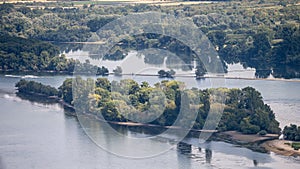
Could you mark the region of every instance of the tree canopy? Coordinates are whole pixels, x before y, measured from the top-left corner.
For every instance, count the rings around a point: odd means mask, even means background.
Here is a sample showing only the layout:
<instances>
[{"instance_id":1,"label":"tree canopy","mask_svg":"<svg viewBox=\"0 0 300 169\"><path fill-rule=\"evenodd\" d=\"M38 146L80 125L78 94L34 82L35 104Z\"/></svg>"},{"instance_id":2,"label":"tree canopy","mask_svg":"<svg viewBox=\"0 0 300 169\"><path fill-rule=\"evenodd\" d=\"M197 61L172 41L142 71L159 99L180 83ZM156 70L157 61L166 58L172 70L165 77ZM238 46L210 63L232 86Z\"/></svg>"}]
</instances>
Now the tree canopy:
<instances>
[{"instance_id":1,"label":"tree canopy","mask_svg":"<svg viewBox=\"0 0 300 169\"><path fill-rule=\"evenodd\" d=\"M67 79L60 88L64 101L71 103L80 103L81 107L84 107L84 111L96 115L102 114L104 118L110 121L132 121L129 119L150 118L158 117L148 123L166 126L172 125L178 117L181 111L186 112L183 119L188 120L192 114L188 115L195 110L197 113L197 117L193 127L195 129L201 129L205 122L210 109L219 106L216 101L212 102L213 97L215 99L222 95L226 95L225 108L217 129L221 131L235 130L247 134L253 134L266 132L269 133L280 133L279 123L275 118L274 114L270 107L263 102L261 94L252 87L248 87L241 89L228 89L224 88L200 90L195 88L186 90L183 82L172 80L165 80L155 84L152 88L146 81L139 84L133 80L129 79L124 79L119 82L115 81L110 82L105 78L99 78L95 80L89 79L87 80L77 77L75 81L80 86L76 86L77 94L71 102L71 79ZM92 84L96 85L94 89L90 88ZM86 86L90 83L90 87ZM181 100L183 96L185 99ZM182 103L186 101L189 103Z\"/></svg>"},{"instance_id":2,"label":"tree canopy","mask_svg":"<svg viewBox=\"0 0 300 169\"><path fill-rule=\"evenodd\" d=\"M19 88L18 89L18 92L23 93L30 94L34 94L48 96L58 96L58 90L56 88L52 87L49 85L44 85L41 83L33 81L29 81L22 79L17 83L16 83L15 87Z\"/></svg>"},{"instance_id":3,"label":"tree canopy","mask_svg":"<svg viewBox=\"0 0 300 169\"><path fill-rule=\"evenodd\" d=\"M290 124L290 126L285 126L283 130L283 134L285 139L295 141L300 141L300 126L296 127L298 126L294 124Z\"/></svg>"}]
</instances>

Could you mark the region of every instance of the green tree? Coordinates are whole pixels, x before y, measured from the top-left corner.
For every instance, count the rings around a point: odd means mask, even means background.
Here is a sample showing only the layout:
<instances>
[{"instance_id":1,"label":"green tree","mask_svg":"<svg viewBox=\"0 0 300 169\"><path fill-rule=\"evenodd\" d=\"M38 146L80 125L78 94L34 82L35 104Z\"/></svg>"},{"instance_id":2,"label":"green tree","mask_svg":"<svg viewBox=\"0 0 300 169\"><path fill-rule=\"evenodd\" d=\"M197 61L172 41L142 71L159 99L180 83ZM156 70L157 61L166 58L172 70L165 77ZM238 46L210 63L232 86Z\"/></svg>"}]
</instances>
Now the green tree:
<instances>
[{"instance_id":1,"label":"green tree","mask_svg":"<svg viewBox=\"0 0 300 169\"><path fill-rule=\"evenodd\" d=\"M206 74L206 71L204 67L202 66L197 66L196 69L195 73L196 75L196 79L200 79L202 77Z\"/></svg>"},{"instance_id":2,"label":"green tree","mask_svg":"<svg viewBox=\"0 0 300 169\"><path fill-rule=\"evenodd\" d=\"M240 125L240 129L242 133L247 134L255 134L259 132L260 131L260 127L256 125L252 125L250 122L249 118L245 118L241 121Z\"/></svg>"},{"instance_id":3,"label":"green tree","mask_svg":"<svg viewBox=\"0 0 300 169\"><path fill-rule=\"evenodd\" d=\"M114 102L112 101L108 102L106 102L101 110L101 112L104 118L108 121L122 121L122 118L117 108L116 107Z\"/></svg>"},{"instance_id":4,"label":"green tree","mask_svg":"<svg viewBox=\"0 0 300 169\"><path fill-rule=\"evenodd\" d=\"M19 93L32 94L43 96L58 96L58 90L55 88L48 85L45 85L41 83L33 81L29 81L22 79L17 83L16 83L15 87L17 87Z\"/></svg>"},{"instance_id":5,"label":"green tree","mask_svg":"<svg viewBox=\"0 0 300 169\"><path fill-rule=\"evenodd\" d=\"M290 124L290 126L285 126L283 132L284 138L288 140L299 141L300 141L300 127L296 127L298 126L294 124Z\"/></svg>"},{"instance_id":6,"label":"green tree","mask_svg":"<svg viewBox=\"0 0 300 169\"><path fill-rule=\"evenodd\" d=\"M109 91L111 90L111 85L110 81L106 78L97 78L96 83L96 87L99 87L105 89Z\"/></svg>"},{"instance_id":7,"label":"green tree","mask_svg":"<svg viewBox=\"0 0 300 169\"><path fill-rule=\"evenodd\" d=\"M59 89L60 96L66 103L73 104L73 98L72 83L73 79L71 78L67 78L63 83L58 89Z\"/></svg>"},{"instance_id":8,"label":"green tree","mask_svg":"<svg viewBox=\"0 0 300 169\"><path fill-rule=\"evenodd\" d=\"M159 70L158 73L159 77L161 78L166 77L166 72L163 70Z\"/></svg>"}]
</instances>

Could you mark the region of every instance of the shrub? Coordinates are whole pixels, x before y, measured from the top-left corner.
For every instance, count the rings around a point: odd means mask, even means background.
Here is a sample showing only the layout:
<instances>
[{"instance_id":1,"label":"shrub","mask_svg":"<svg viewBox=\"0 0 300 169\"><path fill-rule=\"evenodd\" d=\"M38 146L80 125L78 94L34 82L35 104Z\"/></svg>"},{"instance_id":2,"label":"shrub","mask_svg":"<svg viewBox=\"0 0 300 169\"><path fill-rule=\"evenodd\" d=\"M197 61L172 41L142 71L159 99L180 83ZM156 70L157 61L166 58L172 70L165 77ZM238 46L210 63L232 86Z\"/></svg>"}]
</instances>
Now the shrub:
<instances>
[{"instance_id":1,"label":"shrub","mask_svg":"<svg viewBox=\"0 0 300 169\"><path fill-rule=\"evenodd\" d=\"M268 133L264 130L262 130L257 133L257 134L261 136L263 136L267 134Z\"/></svg>"}]
</instances>

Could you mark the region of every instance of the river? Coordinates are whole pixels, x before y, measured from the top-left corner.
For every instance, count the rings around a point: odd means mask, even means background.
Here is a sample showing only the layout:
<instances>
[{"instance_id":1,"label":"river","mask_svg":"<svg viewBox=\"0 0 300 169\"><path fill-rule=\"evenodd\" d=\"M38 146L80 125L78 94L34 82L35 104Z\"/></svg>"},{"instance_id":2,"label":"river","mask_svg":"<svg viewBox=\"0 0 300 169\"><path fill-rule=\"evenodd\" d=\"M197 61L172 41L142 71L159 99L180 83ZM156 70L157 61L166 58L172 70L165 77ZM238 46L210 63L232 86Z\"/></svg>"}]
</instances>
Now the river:
<instances>
[{"instance_id":1,"label":"river","mask_svg":"<svg viewBox=\"0 0 300 169\"><path fill-rule=\"evenodd\" d=\"M168 168L173 169L178 168L182 169L199 168L300 168L300 159L293 157L285 157L271 153L270 154L254 152L248 149L222 142L216 142L214 141L199 145L197 138L190 138L183 141L190 144L192 147L182 147L173 145L171 140L158 138L150 139L147 145L133 145L127 144L131 139L127 137L120 137L116 138L112 135L97 121L93 120L89 120L90 128L97 126L97 130L93 131L101 133L99 139L111 145L127 145L124 151L130 151L134 153L136 147L146 147L151 148L151 144L160 147L171 146L172 148L166 152L150 158L134 159L117 156L106 151L96 144L88 137L76 118L72 116L65 115L63 108L59 104L47 103L41 103L33 101L23 100L15 94L14 84L22 78L34 80L57 87L61 84L64 79L72 76L51 76L47 75L43 76L17 75L2 74L0 77L0 101L1 105L0 114L0 169L18 168L22 169L27 168L43 168L47 169L54 168L83 168L87 169L94 168L106 169L139 168ZM300 97L298 93L300 90L299 82L274 81L256 80L245 80L225 79L225 87L239 87L251 86L257 88L262 94L266 103L271 106L282 126L292 122L300 125ZM196 87L205 88L213 86L210 79L196 81L192 78L177 77L176 80L186 81L187 87ZM146 80L152 85L162 79L155 77L150 77L136 76L132 78L139 82ZM126 135L131 135L140 136L149 135L149 132L133 131L126 128L119 129ZM109 76L108 79L117 79L113 76ZM121 78L128 78L132 76L124 76Z\"/></svg>"}]
</instances>

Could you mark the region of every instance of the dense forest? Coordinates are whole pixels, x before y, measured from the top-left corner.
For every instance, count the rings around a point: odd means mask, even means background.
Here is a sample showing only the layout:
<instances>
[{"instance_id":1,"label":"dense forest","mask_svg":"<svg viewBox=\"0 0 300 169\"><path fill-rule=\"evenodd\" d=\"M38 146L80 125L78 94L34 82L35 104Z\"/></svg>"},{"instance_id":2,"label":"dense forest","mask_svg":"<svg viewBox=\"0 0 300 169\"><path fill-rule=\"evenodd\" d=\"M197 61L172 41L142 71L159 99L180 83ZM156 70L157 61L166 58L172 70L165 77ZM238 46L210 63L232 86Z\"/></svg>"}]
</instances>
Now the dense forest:
<instances>
[{"instance_id":1,"label":"dense forest","mask_svg":"<svg viewBox=\"0 0 300 169\"><path fill-rule=\"evenodd\" d=\"M88 60L84 63L81 63L77 60L72 59L67 59L63 54L59 56L59 49L54 45L48 42L17 37L13 37L8 35L0 35L0 70L9 71L36 71L59 72L71 74L73 73L80 74L106 75L110 74L108 70L105 66L99 67L95 66L91 64Z\"/></svg>"},{"instance_id":2,"label":"dense forest","mask_svg":"<svg viewBox=\"0 0 300 169\"><path fill-rule=\"evenodd\" d=\"M16 4L4 4L0 5L0 23L1 43L9 49L9 46L14 46L19 39L15 37L23 38L24 43L20 43L19 47L11 51L1 48L0 56L1 66L2 70L10 69L17 70L22 70L26 69L30 70L51 69L65 70L73 66L55 66L54 62L52 66L47 64L47 60L56 60L50 58L57 58L57 51L55 48L56 43L50 46L49 42L82 42L86 41L102 27L106 24L125 15L151 11L156 11L166 13L176 17L185 17L193 21L211 41L224 63L224 68L226 69L225 63L236 63L240 62L244 67L251 67L256 69L256 76L265 78L272 74L274 77L293 78L299 78L300 58L299 38L300 40L299 22L300 20L299 11L300 6L297 0L270 0L250 1L252 0L238 1L233 0L231 1L223 1L210 4L163 6L165 5L145 4L136 4L108 5L104 6L93 3L81 5L77 5L72 2L60 2ZM112 49L104 59L117 60L124 58L129 50L139 50L149 48L166 49L180 57L184 62L188 63L196 57L194 52L189 48L175 39L160 35L143 34L123 40ZM161 63L164 58L150 56L144 60L150 63ZM31 49L28 53L28 48L23 46L28 43L34 46L49 46L39 50ZM204 74L206 70L199 63L200 74ZM27 62L28 57L34 58L33 60L37 64ZM72 61L63 61L71 63L65 63L72 65ZM11 57L16 59L6 60Z\"/></svg>"},{"instance_id":3,"label":"dense forest","mask_svg":"<svg viewBox=\"0 0 300 169\"><path fill-rule=\"evenodd\" d=\"M44 42L43 41L27 39L18 37L14 37L7 35L0 35L0 61L2 70L11 70L20 71L29 70L33 71L42 70L68 71L74 67L75 63L73 60L67 60L64 56L60 57L58 56L59 52L58 48L50 43Z\"/></svg>"},{"instance_id":4,"label":"dense forest","mask_svg":"<svg viewBox=\"0 0 300 169\"><path fill-rule=\"evenodd\" d=\"M220 106L221 102L214 100L221 100L222 95L226 96L224 108L224 111L217 129L221 131L235 130L246 134L267 133L280 133L279 123L276 120L273 112L268 105L264 104L261 94L252 87L248 87L241 89L231 89L223 88L200 90L195 88L189 89L185 89L184 82L163 80L151 87L146 81L139 84L135 81L130 79L124 79L119 82L115 81L110 82L107 78L89 79L85 79L78 77L74 79L66 79L60 87L54 90L52 87L44 86L39 83L30 81L22 80L15 85L18 87L19 92L28 92L40 93L48 95L57 95L66 102L74 106L77 112L82 112L92 114L99 118L103 118L108 121L124 122L129 121L137 122L133 119L146 119L147 123L165 126L172 126L178 117L183 124L190 122L195 115L195 123L191 123L194 129L202 129L208 114Z\"/></svg>"}]
</instances>

